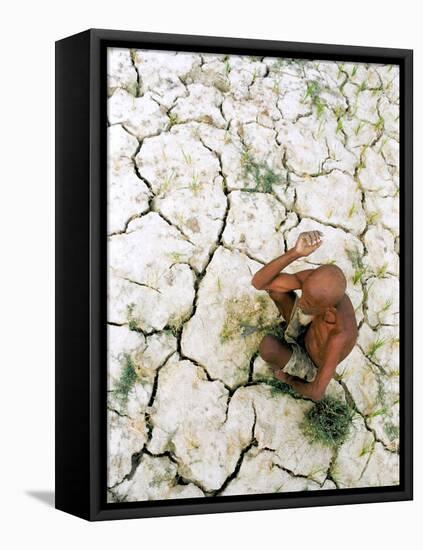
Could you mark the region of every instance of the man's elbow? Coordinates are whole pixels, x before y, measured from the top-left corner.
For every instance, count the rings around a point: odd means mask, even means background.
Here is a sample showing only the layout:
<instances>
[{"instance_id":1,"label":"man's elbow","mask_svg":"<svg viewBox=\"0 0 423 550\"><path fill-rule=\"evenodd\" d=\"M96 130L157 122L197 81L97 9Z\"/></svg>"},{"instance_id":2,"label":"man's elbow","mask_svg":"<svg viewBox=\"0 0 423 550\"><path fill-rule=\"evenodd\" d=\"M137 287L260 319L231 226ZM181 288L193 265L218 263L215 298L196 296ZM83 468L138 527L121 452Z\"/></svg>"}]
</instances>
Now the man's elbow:
<instances>
[{"instance_id":1,"label":"man's elbow","mask_svg":"<svg viewBox=\"0 0 423 550\"><path fill-rule=\"evenodd\" d=\"M253 276L253 277L251 281L252 286L257 290L263 290L263 285L259 283L261 282L255 277L257 276Z\"/></svg>"}]
</instances>

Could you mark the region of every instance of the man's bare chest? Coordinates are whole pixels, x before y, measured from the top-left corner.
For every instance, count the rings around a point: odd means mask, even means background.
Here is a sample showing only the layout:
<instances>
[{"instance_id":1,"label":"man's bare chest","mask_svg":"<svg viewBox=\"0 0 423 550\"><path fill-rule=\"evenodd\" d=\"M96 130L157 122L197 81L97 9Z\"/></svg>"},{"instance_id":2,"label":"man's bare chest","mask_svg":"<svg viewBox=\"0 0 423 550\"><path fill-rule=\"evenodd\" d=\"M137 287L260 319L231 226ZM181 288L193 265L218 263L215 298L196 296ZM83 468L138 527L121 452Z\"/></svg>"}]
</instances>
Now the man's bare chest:
<instances>
[{"instance_id":1,"label":"man's bare chest","mask_svg":"<svg viewBox=\"0 0 423 550\"><path fill-rule=\"evenodd\" d=\"M308 352L318 366L323 362L329 339L332 334L337 331L336 323L329 323L319 316L313 318L307 329L304 339L304 343Z\"/></svg>"}]
</instances>

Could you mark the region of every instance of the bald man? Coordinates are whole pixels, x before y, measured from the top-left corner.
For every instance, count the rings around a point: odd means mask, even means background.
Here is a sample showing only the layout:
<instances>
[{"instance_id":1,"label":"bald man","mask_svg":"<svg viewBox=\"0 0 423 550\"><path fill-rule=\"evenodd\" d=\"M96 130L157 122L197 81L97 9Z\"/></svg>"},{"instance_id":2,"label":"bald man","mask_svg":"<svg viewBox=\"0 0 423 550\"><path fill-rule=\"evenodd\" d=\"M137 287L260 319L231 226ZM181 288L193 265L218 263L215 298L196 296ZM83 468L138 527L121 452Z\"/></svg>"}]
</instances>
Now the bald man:
<instances>
[{"instance_id":1,"label":"bald man","mask_svg":"<svg viewBox=\"0 0 423 550\"><path fill-rule=\"evenodd\" d=\"M318 402L324 396L326 388L332 378L339 363L349 355L357 340L358 330L353 306L346 292L346 279L344 273L337 265L329 264L320 266L315 269L306 269L293 274L281 273L287 266L297 259L308 256L323 243L323 235L321 231L309 231L300 233L295 245L284 254L268 263L255 274L251 283L256 289L267 291L279 310L286 323L283 341L271 335L266 335L260 344L259 353L263 360L269 363L276 377L292 386L298 393ZM301 297L294 291L301 290Z\"/></svg>"}]
</instances>

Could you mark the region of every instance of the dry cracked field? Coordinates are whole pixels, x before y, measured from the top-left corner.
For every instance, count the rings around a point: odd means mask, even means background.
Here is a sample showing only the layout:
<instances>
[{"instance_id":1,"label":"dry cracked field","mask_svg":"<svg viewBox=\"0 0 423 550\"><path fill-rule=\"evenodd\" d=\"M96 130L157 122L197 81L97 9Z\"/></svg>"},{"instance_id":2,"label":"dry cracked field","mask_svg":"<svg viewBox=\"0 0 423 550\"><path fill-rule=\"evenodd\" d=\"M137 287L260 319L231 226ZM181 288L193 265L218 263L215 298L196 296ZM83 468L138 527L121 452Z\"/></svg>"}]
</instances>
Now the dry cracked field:
<instances>
[{"instance_id":1,"label":"dry cracked field","mask_svg":"<svg viewBox=\"0 0 423 550\"><path fill-rule=\"evenodd\" d=\"M109 48L108 73L108 391L108 499L115 502L391 485L399 483L399 143L399 67L274 58ZM270 370L256 354L260 338L278 322L277 310L265 292L255 291L250 278L261 266L294 245L300 231L321 229L325 240L315 253L288 266L288 273L334 261L348 277L347 292L355 308L360 337L353 351L340 365L325 394L354 408L350 431L342 444L330 445L308 439L301 427L304 417L316 404L272 385Z\"/></svg>"}]
</instances>

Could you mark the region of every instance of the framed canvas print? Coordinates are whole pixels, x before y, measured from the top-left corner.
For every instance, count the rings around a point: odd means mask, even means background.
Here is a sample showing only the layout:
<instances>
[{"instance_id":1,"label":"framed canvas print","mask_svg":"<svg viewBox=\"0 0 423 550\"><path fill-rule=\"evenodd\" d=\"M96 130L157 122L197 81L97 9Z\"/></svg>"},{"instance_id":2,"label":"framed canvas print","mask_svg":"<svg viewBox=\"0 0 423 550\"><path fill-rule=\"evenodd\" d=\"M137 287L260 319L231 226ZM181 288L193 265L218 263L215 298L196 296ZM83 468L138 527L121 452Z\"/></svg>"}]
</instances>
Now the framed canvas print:
<instances>
[{"instance_id":1,"label":"framed canvas print","mask_svg":"<svg viewBox=\"0 0 423 550\"><path fill-rule=\"evenodd\" d=\"M412 499L412 50L155 33L90 30L56 42L56 508L92 520L406 500Z\"/></svg>"}]
</instances>

